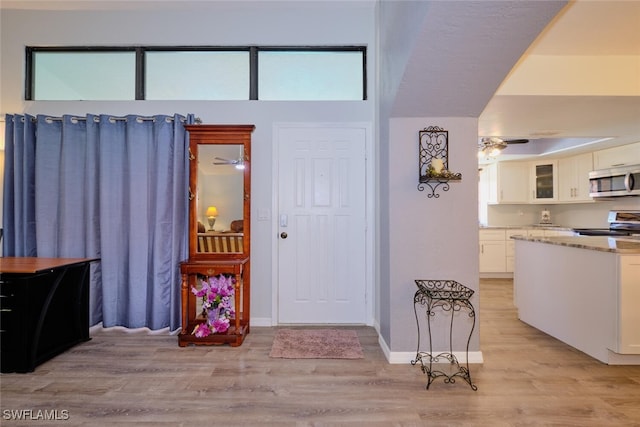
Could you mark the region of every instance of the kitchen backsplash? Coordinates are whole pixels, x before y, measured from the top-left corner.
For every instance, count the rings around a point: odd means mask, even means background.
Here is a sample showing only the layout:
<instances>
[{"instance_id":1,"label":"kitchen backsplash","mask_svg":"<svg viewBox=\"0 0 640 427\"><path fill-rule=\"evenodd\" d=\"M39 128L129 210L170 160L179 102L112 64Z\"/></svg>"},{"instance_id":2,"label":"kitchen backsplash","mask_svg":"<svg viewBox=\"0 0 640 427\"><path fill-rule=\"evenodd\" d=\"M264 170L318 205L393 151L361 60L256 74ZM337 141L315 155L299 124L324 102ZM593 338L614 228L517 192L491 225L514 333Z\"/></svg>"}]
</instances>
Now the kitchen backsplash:
<instances>
[{"instance_id":1,"label":"kitchen backsplash","mask_svg":"<svg viewBox=\"0 0 640 427\"><path fill-rule=\"evenodd\" d=\"M640 197L629 197L627 198L620 198L610 201L600 201L591 203L569 204L534 204L512 205L488 205L486 223L481 220L481 225L494 226L514 226L539 224L541 211L545 209L550 210L552 224L562 226L584 228L608 228L607 217L609 210L624 209L640 210Z\"/></svg>"}]
</instances>

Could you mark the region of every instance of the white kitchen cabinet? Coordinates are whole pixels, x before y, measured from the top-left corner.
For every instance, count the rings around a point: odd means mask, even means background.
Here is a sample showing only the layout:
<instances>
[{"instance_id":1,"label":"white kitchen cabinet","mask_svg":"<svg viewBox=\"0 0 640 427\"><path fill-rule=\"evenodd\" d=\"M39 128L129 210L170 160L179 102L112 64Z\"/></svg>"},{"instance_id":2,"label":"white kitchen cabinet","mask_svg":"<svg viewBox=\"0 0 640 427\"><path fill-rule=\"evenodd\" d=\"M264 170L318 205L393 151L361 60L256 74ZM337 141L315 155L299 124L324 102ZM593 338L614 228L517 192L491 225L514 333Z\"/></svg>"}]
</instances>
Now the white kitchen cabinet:
<instances>
[{"instance_id":1,"label":"white kitchen cabinet","mask_svg":"<svg viewBox=\"0 0 640 427\"><path fill-rule=\"evenodd\" d=\"M596 151L593 154L594 169L604 169L621 166L640 164L640 142L607 149Z\"/></svg>"},{"instance_id":2,"label":"white kitchen cabinet","mask_svg":"<svg viewBox=\"0 0 640 427\"><path fill-rule=\"evenodd\" d=\"M498 162L497 185L498 203L528 203L528 196L529 176L527 164L522 162Z\"/></svg>"},{"instance_id":3,"label":"white kitchen cabinet","mask_svg":"<svg viewBox=\"0 0 640 427\"><path fill-rule=\"evenodd\" d=\"M549 160L547 161L538 161L530 163L530 170L531 196L530 201L534 203L539 203L554 202L558 200L558 172L557 174L558 164L556 160Z\"/></svg>"},{"instance_id":4,"label":"white kitchen cabinet","mask_svg":"<svg viewBox=\"0 0 640 427\"><path fill-rule=\"evenodd\" d=\"M558 183L559 193L558 198L560 202L584 202L593 200L589 195L589 174L593 169L593 153L587 153L558 160Z\"/></svg>"},{"instance_id":5,"label":"white kitchen cabinet","mask_svg":"<svg viewBox=\"0 0 640 427\"><path fill-rule=\"evenodd\" d=\"M489 273L483 277L509 277L505 273L513 273L515 262L515 242L512 236L520 235L527 237L538 237L569 236L574 235L573 231L566 229L559 229L543 227L535 227L533 228L490 228L480 229L479 235L480 249L480 273ZM490 273L501 273L493 275ZM504 261L500 260L504 257Z\"/></svg>"},{"instance_id":6,"label":"white kitchen cabinet","mask_svg":"<svg viewBox=\"0 0 640 427\"><path fill-rule=\"evenodd\" d=\"M479 265L481 273L493 273L498 272L502 273L506 272L506 256L505 233L505 229L484 229L479 231L480 254L479 255Z\"/></svg>"},{"instance_id":7,"label":"white kitchen cabinet","mask_svg":"<svg viewBox=\"0 0 640 427\"><path fill-rule=\"evenodd\" d=\"M486 201L486 203L493 204L497 203L497 163L485 165L481 168L480 175L480 191L482 192L480 195L480 199Z\"/></svg>"},{"instance_id":8,"label":"white kitchen cabinet","mask_svg":"<svg viewBox=\"0 0 640 427\"><path fill-rule=\"evenodd\" d=\"M511 204L528 203L529 174L528 163L524 162L499 162L486 166L483 170L486 189L488 195L487 199L489 203L496 204Z\"/></svg>"}]
</instances>

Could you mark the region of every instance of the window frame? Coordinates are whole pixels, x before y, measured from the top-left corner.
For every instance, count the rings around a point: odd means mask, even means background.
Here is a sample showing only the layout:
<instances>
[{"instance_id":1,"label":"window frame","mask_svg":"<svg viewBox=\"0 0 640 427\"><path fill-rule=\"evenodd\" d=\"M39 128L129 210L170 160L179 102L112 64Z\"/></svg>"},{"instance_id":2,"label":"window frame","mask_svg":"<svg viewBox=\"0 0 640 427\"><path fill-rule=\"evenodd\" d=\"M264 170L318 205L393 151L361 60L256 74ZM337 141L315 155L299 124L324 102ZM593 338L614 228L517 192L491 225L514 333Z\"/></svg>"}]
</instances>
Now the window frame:
<instances>
[{"instance_id":1,"label":"window frame","mask_svg":"<svg viewBox=\"0 0 640 427\"><path fill-rule=\"evenodd\" d=\"M34 99L35 89L35 54L42 52L76 53L123 52L135 52L135 101L146 100L145 59L146 52L221 52L228 51L249 52L249 100L259 100L258 75L259 70L258 57L258 52L262 51L325 52L362 52L362 100L367 100L367 46L357 46L350 46L25 46L25 78L24 95L26 101L38 101Z\"/></svg>"}]
</instances>

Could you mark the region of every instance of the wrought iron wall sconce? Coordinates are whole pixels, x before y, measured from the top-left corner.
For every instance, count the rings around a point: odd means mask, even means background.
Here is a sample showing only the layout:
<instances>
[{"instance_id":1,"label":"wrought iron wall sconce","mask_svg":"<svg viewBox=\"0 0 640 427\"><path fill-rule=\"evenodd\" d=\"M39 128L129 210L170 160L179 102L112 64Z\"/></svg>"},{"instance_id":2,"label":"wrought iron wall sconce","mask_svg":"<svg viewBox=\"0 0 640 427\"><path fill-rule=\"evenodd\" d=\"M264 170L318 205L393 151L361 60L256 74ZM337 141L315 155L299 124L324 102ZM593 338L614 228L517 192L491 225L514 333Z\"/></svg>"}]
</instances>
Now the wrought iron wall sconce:
<instances>
[{"instance_id":1,"label":"wrought iron wall sconce","mask_svg":"<svg viewBox=\"0 0 640 427\"><path fill-rule=\"evenodd\" d=\"M441 197L436 191L439 187L444 191L449 191L449 182L461 181L462 177L461 173L457 173L449 171L448 152L448 131L436 126L431 126L419 131L419 183L417 187L419 191L423 191L428 187L429 189L427 195L431 199Z\"/></svg>"}]
</instances>

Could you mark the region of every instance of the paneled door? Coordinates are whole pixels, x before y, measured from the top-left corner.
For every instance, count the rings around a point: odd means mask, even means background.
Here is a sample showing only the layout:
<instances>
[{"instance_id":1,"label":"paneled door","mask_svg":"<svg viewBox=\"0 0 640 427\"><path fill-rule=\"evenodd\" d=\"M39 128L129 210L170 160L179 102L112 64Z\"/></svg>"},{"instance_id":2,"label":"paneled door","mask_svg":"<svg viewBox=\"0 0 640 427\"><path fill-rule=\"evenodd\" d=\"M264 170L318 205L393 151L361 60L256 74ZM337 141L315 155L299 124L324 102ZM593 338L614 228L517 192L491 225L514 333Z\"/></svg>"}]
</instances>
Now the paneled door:
<instances>
[{"instance_id":1,"label":"paneled door","mask_svg":"<svg viewBox=\"0 0 640 427\"><path fill-rule=\"evenodd\" d=\"M278 323L365 323L366 292L365 279L366 240L365 195L365 158L366 132L363 128L285 127L278 134L278 213L278 317Z\"/></svg>"}]
</instances>

